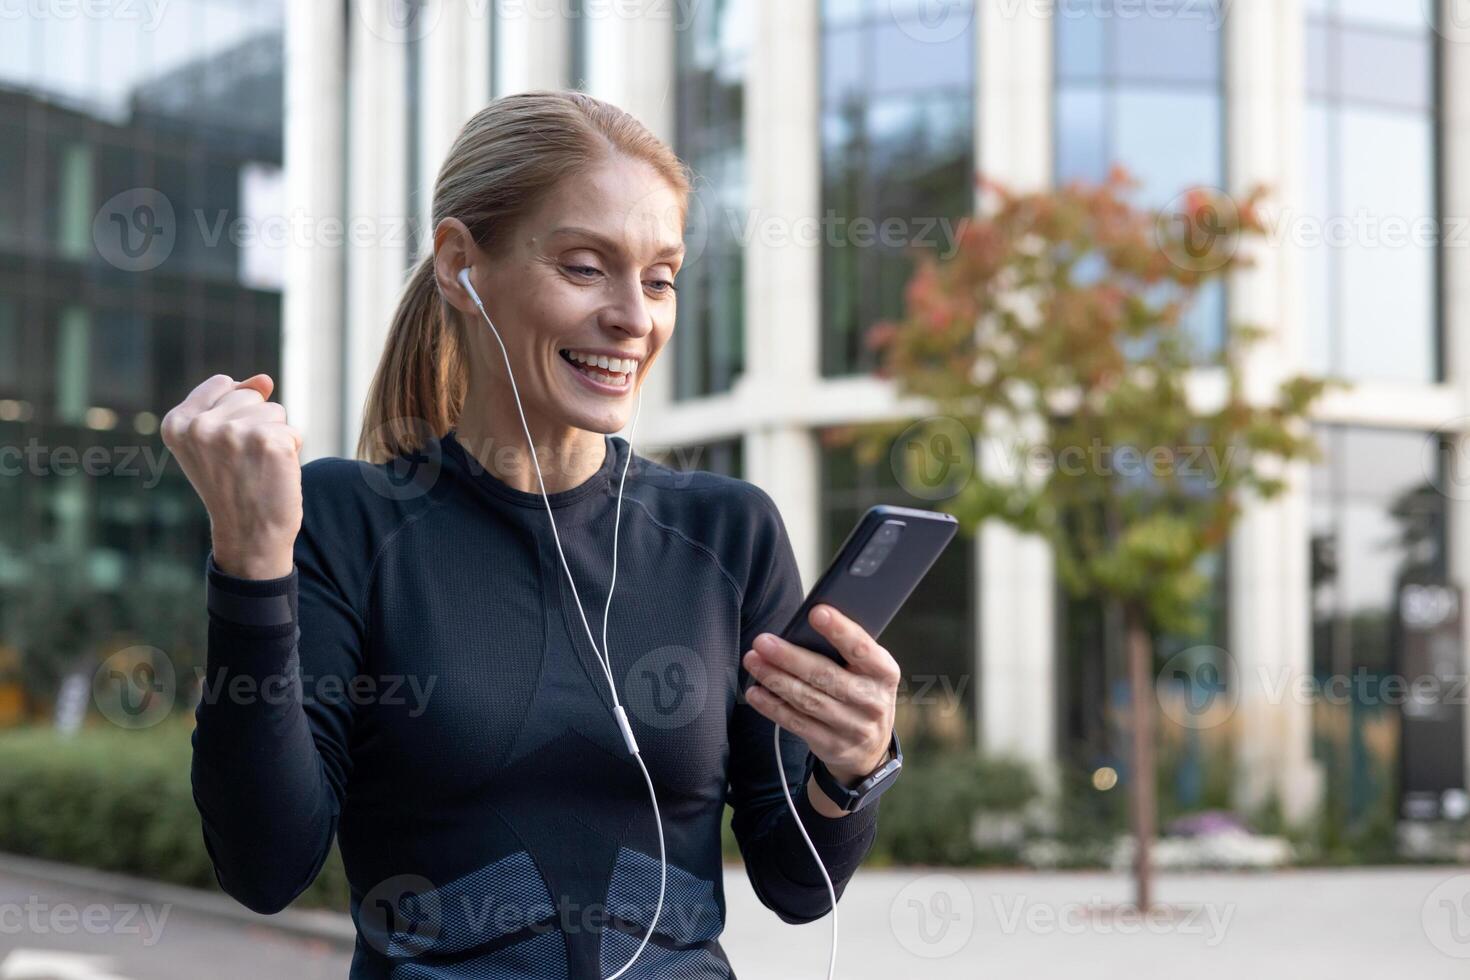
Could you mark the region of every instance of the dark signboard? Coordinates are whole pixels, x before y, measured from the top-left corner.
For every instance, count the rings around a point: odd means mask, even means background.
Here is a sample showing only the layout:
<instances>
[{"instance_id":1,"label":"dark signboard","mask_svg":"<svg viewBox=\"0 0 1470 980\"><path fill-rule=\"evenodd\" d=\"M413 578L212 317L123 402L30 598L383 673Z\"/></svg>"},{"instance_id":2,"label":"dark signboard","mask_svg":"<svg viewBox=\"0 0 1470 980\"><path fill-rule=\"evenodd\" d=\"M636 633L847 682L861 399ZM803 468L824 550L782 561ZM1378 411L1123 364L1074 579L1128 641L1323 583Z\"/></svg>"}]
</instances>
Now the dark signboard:
<instances>
[{"instance_id":1,"label":"dark signboard","mask_svg":"<svg viewBox=\"0 0 1470 980\"><path fill-rule=\"evenodd\" d=\"M1462 635L1462 593L1458 585L1406 583L1400 587L1397 611L1398 667L1402 695L1399 699L1401 722L1399 800L1399 817L1408 820L1458 820L1466 816L1470 801L1466 793L1465 716L1467 681Z\"/></svg>"}]
</instances>

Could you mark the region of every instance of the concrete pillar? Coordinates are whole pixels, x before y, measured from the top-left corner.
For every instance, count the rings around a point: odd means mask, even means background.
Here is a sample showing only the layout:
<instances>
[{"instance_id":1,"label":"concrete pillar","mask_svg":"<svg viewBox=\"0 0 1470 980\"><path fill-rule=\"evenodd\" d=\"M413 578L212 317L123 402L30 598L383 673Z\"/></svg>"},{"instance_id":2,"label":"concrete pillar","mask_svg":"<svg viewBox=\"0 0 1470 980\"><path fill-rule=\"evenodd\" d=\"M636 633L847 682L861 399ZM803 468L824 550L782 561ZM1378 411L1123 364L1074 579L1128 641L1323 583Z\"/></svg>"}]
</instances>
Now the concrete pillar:
<instances>
[{"instance_id":1,"label":"concrete pillar","mask_svg":"<svg viewBox=\"0 0 1470 980\"><path fill-rule=\"evenodd\" d=\"M747 214L708 216L716 221L770 218L790 229L796 220L821 215L820 166L819 5L781 0L752 0L753 31L747 71L744 129ZM758 398L766 390L776 399L819 384L821 243L796 241L794 237L754 235L745 248L745 334L746 374L736 382L736 399ZM772 420L747 431L745 438L746 477L771 493L783 515L806 585L813 584L828 556L821 553L818 486L820 457L816 439L805 426Z\"/></svg>"},{"instance_id":2,"label":"concrete pillar","mask_svg":"<svg viewBox=\"0 0 1470 980\"><path fill-rule=\"evenodd\" d=\"M1239 687L1236 800L1244 809L1258 806L1274 791L1289 821L1307 818L1320 797L1324 780L1311 748L1312 705L1304 699L1281 695L1280 679L1312 674L1308 467L1297 463L1285 472L1290 488L1271 502L1248 501L1231 539L1229 582L1229 646ZM1300 0L1237 0L1225 24L1229 191L1239 198L1259 183L1274 188L1271 206L1301 214L1308 201L1303 174L1305 115L1305 12ZM1244 363L1247 395L1270 399L1282 379L1306 369L1306 326L1303 311L1303 261L1299 251L1284 241L1280 247L1254 247L1255 266L1234 276L1227 292L1230 321L1259 324L1271 331Z\"/></svg>"},{"instance_id":3,"label":"concrete pillar","mask_svg":"<svg viewBox=\"0 0 1470 980\"><path fill-rule=\"evenodd\" d=\"M1020 534L993 520L981 526L977 550L979 594L978 637L978 742L985 753L1011 755L1028 763L1044 786L1055 784L1058 734L1054 564L1048 543L1038 537ZM1045 5L976 4L977 69L975 151L978 172L1018 190L1044 189L1051 181L1053 25ZM977 457L982 469L1001 464L997 442L982 446Z\"/></svg>"},{"instance_id":4,"label":"concrete pillar","mask_svg":"<svg viewBox=\"0 0 1470 980\"><path fill-rule=\"evenodd\" d=\"M344 200L343 145L345 133L344 76L345 26L340 4L287 4L284 171L287 216L303 215L308 235L289 235L285 265L280 389L290 422L304 433L303 459L340 454L343 449L343 277L347 246L325 243L321 232L325 221L342 217Z\"/></svg>"},{"instance_id":5,"label":"concrete pillar","mask_svg":"<svg viewBox=\"0 0 1470 980\"><path fill-rule=\"evenodd\" d=\"M570 26L563 12L564 4L532 0L489 0L496 4L492 58L497 95L529 90L565 88L568 84Z\"/></svg>"},{"instance_id":6,"label":"concrete pillar","mask_svg":"<svg viewBox=\"0 0 1470 980\"><path fill-rule=\"evenodd\" d=\"M347 210L344 216L347 263L345 318L344 452L349 455L355 450L368 388L382 353L392 316L407 276L407 182L406 45L402 27L382 14L384 6L369 0L354 0L348 40L353 66L348 88Z\"/></svg>"},{"instance_id":7,"label":"concrete pillar","mask_svg":"<svg viewBox=\"0 0 1470 980\"><path fill-rule=\"evenodd\" d=\"M1443 0L1440 22L1442 61L1442 169L1451 179L1444 181L1441 212L1446 230L1462 228L1470 218L1470 185L1462 177L1470 172L1470 8L1459 0ZM1446 384L1459 394L1459 417L1451 423L1460 431L1457 457L1461 467L1470 452L1470 436L1463 434L1470 423L1470 248L1444 248L1443 319L1446 345L1445 356ZM1470 588L1470 488L1462 475L1452 474L1441 485L1448 495L1450 580ZM1464 617L1466 670L1470 672L1470 616ZM1470 724L1466 724L1466 760L1470 767ZM1470 768L1465 777L1470 783Z\"/></svg>"}]
</instances>

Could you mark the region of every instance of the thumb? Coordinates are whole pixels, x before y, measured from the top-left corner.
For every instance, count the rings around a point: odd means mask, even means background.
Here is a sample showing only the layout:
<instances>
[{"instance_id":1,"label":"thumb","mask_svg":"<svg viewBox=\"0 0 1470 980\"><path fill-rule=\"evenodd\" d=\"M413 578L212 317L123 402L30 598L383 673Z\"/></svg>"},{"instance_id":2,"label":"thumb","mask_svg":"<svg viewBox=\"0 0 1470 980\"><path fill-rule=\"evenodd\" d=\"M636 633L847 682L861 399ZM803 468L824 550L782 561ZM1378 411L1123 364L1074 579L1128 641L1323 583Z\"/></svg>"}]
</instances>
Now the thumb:
<instances>
[{"instance_id":1,"label":"thumb","mask_svg":"<svg viewBox=\"0 0 1470 980\"><path fill-rule=\"evenodd\" d=\"M267 374L260 373L235 383L235 390L250 388L259 391L263 398L269 399L274 387L273 379Z\"/></svg>"}]
</instances>

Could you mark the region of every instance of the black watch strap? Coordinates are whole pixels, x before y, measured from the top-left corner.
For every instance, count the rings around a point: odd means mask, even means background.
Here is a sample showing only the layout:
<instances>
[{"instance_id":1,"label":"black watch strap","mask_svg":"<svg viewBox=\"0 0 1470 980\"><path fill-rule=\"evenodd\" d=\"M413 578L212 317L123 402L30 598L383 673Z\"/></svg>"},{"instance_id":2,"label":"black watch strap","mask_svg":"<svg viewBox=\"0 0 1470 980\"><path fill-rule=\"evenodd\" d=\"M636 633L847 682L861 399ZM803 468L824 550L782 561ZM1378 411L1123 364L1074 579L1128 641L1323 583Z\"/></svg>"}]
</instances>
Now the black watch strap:
<instances>
[{"instance_id":1,"label":"black watch strap","mask_svg":"<svg viewBox=\"0 0 1470 980\"><path fill-rule=\"evenodd\" d=\"M895 730L891 735L888 759L854 787L843 786L830 772L822 761L809 752L807 763L807 776L815 778L823 793L844 811L853 812L861 809L879 797L897 779L903 760L900 742Z\"/></svg>"}]
</instances>

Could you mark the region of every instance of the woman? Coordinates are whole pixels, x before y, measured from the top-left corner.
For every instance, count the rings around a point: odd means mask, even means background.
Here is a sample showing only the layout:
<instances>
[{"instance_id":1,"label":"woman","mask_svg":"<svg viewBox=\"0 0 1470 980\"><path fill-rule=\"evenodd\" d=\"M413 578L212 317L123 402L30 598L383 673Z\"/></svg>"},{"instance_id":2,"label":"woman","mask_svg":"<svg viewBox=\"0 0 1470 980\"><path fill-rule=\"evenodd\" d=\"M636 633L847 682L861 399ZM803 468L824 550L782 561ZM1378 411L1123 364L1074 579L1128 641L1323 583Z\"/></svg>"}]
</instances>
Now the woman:
<instances>
[{"instance_id":1,"label":"woman","mask_svg":"<svg viewBox=\"0 0 1470 980\"><path fill-rule=\"evenodd\" d=\"M887 760L899 672L890 654L830 606L813 610L813 624L847 656L848 668L775 637L804 597L784 523L768 495L746 482L705 472L678 473L637 456L621 438L637 392L672 334L689 176L672 152L627 113L576 92L506 96L483 109L461 131L435 183L433 251L415 269L394 319L366 407L358 460L324 458L299 466L301 442L265 376L208 378L165 417L162 434L210 512L208 678L194 737L193 783L208 849L223 889L257 912L280 911L315 878L336 834L351 887L351 912L358 929L353 978L734 976L717 938L724 923L719 824L726 802L750 879L762 902L789 924L821 918L833 900L786 801L787 789L839 896L876 834L876 805L844 813L804 772L810 754L849 787ZM600 651L578 597L608 595ZM640 754L631 756L614 713L613 679ZM773 723L780 725L786 787L777 773Z\"/></svg>"}]
</instances>

